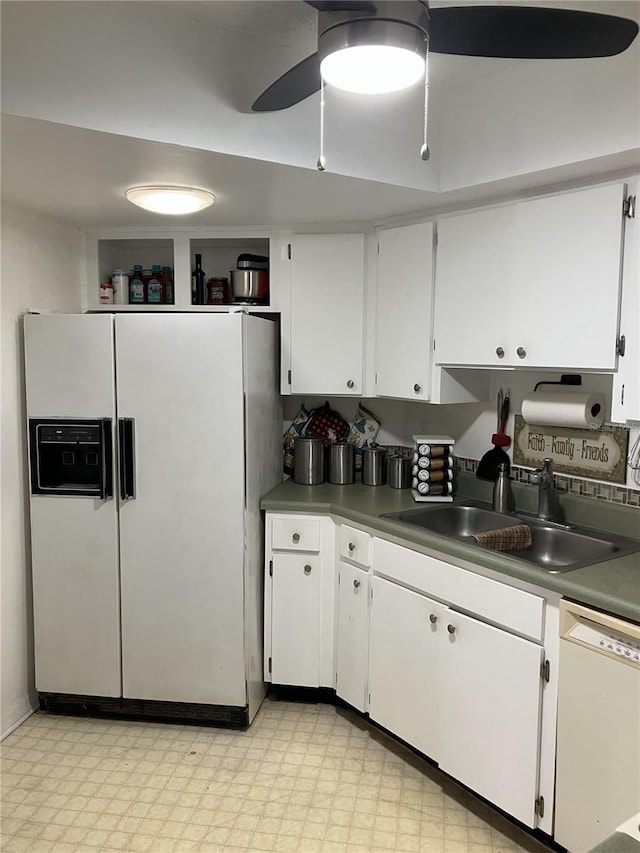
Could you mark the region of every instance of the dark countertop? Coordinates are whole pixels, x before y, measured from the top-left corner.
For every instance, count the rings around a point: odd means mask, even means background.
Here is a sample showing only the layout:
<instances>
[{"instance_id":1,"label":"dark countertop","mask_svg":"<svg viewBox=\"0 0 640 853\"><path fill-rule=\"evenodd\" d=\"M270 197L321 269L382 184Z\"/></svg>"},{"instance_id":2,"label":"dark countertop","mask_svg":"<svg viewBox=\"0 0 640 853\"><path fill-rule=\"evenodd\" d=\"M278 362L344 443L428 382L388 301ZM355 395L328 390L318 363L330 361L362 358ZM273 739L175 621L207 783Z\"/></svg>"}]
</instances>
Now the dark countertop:
<instances>
[{"instance_id":1,"label":"dark countertop","mask_svg":"<svg viewBox=\"0 0 640 853\"><path fill-rule=\"evenodd\" d=\"M592 849L589 853L640 853L640 843L624 833L616 832Z\"/></svg>"},{"instance_id":2,"label":"dark countertop","mask_svg":"<svg viewBox=\"0 0 640 853\"><path fill-rule=\"evenodd\" d=\"M440 535L387 518L381 518L381 514L434 505L415 503L410 490L395 490L387 486L371 487L356 483L342 487L326 483L315 486L303 486L288 480L262 499L261 509L271 512L305 512L317 514L331 514L411 544L419 545L468 564L473 564L537 586L640 624L640 552L563 573L550 573L529 563L455 539ZM640 539L640 510L575 496L561 495L561 511L565 521ZM491 501L492 484L462 473L456 477L456 502L470 499ZM513 483L517 511L534 511L537 491L534 487Z\"/></svg>"}]
</instances>

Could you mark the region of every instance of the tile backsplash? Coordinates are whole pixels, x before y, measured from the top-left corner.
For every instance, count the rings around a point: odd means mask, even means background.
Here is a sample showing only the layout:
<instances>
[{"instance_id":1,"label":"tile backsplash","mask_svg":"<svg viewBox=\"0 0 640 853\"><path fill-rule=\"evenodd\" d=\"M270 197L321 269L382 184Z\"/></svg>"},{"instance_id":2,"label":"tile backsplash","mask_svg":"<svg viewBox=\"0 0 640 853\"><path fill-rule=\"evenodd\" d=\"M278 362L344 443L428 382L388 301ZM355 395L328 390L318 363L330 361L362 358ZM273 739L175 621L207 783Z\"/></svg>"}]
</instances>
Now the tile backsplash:
<instances>
[{"instance_id":1,"label":"tile backsplash","mask_svg":"<svg viewBox=\"0 0 640 853\"><path fill-rule=\"evenodd\" d=\"M556 488L558 492L611 502L611 503L640 508L640 491L617 484L609 484L561 474L555 474ZM474 459L456 456L455 461L456 466L460 471L475 474L479 463ZM528 483L528 476L530 469L512 465L511 474L516 482Z\"/></svg>"}]
</instances>

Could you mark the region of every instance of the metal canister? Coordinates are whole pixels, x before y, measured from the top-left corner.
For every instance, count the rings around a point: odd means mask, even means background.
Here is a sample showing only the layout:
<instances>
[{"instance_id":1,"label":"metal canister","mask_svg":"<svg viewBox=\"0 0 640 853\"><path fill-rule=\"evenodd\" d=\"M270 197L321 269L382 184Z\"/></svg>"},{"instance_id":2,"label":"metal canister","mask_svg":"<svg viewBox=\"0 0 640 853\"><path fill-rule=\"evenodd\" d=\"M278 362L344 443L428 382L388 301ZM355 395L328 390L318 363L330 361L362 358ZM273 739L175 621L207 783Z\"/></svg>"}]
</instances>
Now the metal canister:
<instances>
[{"instance_id":1,"label":"metal canister","mask_svg":"<svg viewBox=\"0 0 640 853\"><path fill-rule=\"evenodd\" d=\"M408 489L411 485L411 462L410 458L399 455L390 457L387 461L388 473L388 483L391 488L400 489Z\"/></svg>"},{"instance_id":2,"label":"metal canister","mask_svg":"<svg viewBox=\"0 0 640 853\"><path fill-rule=\"evenodd\" d=\"M363 458L363 465L362 480L363 484L374 486L384 485L385 481L386 465L386 450L382 447L376 445L363 448L362 454Z\"/></svg>"},{"instance_id":3,"label":"metal canister","mask_svg":"<svg viewBox=\"0 0 640 853\"><path fill-rule=\"evenodd\" d=\"M330 483L341 485L353 483L355 475L354 446L351 442L346 441L334 442L329 447L329 474L328 479Z\"/></svg>"},{"instance_id":4,"label":"metal canister","mask_svg":"<svg viewBox=\"0 0 640 853\"><path fill-rule=\"evenodd\" d=\"M324 482L325 476L325 450L322 438L310 436L297 436L294 441L294 466L293 479L295 483L306 485L316 485Z\"/></svg>"}]
</instances>

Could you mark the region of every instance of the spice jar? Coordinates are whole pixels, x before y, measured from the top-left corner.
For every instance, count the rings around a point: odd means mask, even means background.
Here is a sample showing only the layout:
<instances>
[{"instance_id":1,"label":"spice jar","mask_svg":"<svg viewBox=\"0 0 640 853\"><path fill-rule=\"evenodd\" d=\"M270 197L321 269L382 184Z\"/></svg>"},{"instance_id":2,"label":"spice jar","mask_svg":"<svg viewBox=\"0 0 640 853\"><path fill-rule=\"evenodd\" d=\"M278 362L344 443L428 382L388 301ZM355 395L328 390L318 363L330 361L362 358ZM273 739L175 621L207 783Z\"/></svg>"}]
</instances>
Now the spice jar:
<instances>
[{"instance_id":1,"label":"spice jar","mask_svg":"<svg viewBox=\"0 0 640 853\"><path fill-rule=\"evenodd\" d=\"M216 304L229 304L229 280L225 277L213 277L208 279L207 284L207 304L215 305Z\"/></svg>"}]
</instances>

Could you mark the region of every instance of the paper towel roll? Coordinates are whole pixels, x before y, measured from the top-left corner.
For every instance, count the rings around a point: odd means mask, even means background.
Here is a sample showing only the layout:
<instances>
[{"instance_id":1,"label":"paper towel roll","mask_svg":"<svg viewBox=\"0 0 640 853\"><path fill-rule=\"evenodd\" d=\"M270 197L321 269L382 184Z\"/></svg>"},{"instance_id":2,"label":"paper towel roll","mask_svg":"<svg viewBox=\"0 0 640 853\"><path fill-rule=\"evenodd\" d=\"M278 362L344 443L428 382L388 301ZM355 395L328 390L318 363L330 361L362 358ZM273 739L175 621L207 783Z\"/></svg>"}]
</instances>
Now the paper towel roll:
<instances>
[{"instance_id":1,"label":"paper towel roll","mask_svg":"<svg viewBox=\"0 0 640 853\"><path fill-rule=\"evenodd\" d=\"M525 397L522 403L521 412L523 418L526 422L541 425L550 425L562 427L595 428L602 426L605 416L605 403L603 395L584 392L565 393L557 392L537 392Z\"/></svg>"}]
</instances>

